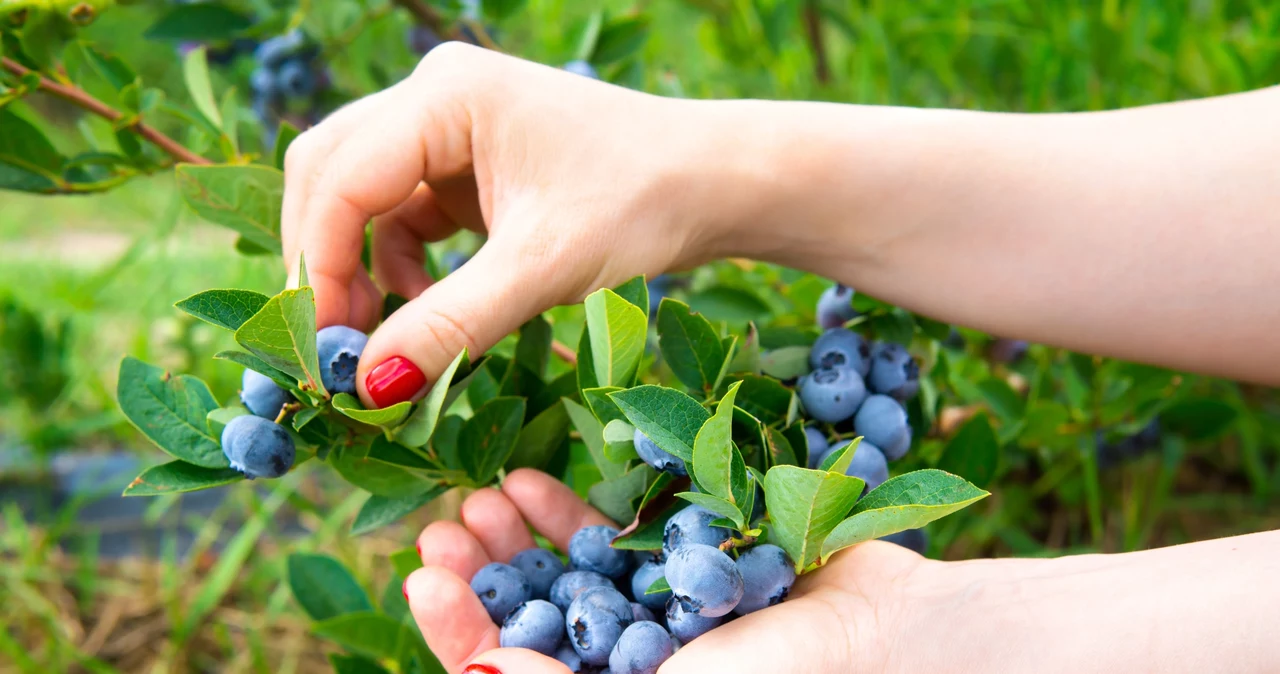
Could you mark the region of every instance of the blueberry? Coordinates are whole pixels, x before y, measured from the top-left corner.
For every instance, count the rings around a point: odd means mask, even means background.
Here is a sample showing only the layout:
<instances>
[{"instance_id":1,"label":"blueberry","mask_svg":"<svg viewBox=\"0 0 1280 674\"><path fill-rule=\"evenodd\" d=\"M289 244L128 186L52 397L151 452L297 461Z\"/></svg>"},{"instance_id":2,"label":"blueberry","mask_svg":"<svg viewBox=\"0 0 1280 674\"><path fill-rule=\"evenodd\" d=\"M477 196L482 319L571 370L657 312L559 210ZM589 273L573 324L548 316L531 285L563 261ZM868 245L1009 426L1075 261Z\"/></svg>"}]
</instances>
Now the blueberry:
<instances>
[{"instance_id":1,"label":"blueberry","mask_svg":"<svg viewBox=\"0 0 1280 674\"><path fill-rule=\"evenodd\" d=\"M571 61L563 66L564 70L571 73L587 77L593 79L599 79L598 71L588 62L579 59Z\"/></svg>"},{"instance_id":2,"label":"blueberry","mask_svg":"<svg viewBox=\"0 0 1280 674\"><path fill-rule=\"evenodd\" d=\"M292 395L268 377L253 370L245 369L242 379L242 389L240 395L241 401L251 413L264 418L274 420L279 414L281 408L292 400Z\"/></svg>"},{"instance_id":3,"label":"blueberry","mask_svg":"<svg viewBox=\"0 0 1280 674\"><path fill-rule=\"evenodd\" d=\"M878 447L864 439L859 444L855 452L849 467L845 472L846 475L860 478L865 482L864 494L878 486L889 478L887 462L883 453ZM844 441L834 446L829 452L834 452L848 445L851 441Z\"/></svg>"},{"instance_id":4,"label":"blueberry","mask_svg":"<svg viewBox=\"0 0 1280 674\"><path fill-rule=\"evenodd\" d=\"M584 668L581 657L570 643L562 643L555 652L553 657L567 667L570 672L577 673L583 672Z\"/></svg>"},{"instance_id":5,"label":"blueberry","mask_svg":"<svg viewBox=\"0 0 1280 674\"><path fill-rule=\"evenodd\" d=\"M718 547L731 538L731 529L710 526L710 522L722 518L718 514L696 505L690 505L675 514L665 525L663 537L663 552L669 556L673 551L686 544L700 544Z\"/></svg>"},{"instance_id":6,"label":"blueberry","mask_svg":"<svg viewBox=\"0 0 1280 674\"><path fill-rule=\"evenodd\" d=\"M671 277L664 274L661 274L646 282L649 304L649 313L651 317L655 316L659 309L662 298L668 296L671 290Z\"/></svg>"},{"instance_id":7,"label":"blueberry","mask_svg":"<svg viewBox=\"0 0 1280 674\"><path fill-rule=\"evenodd\" d=\"M1022 359L1026 354L1029 345L1027 341L1001 338L997 338L988 345L988 355L991 361L1008 364L1012 364Z\"/></svg>"},{"instance_id":8,"label":"blueberry","mask_svg":"<svg viewBox=\"0 0 1280 674\"><path fill-rule=\"evenodd\" d=\"M350 327L342 326L329 326L317 332L317 348L323 385L331 394L341 392L354 394L356 390L355 375L360 356L368 341L367 335Z\"/></svg>"},{"instance_id":9,"label":"blueberry","mask_svg":"<svg viewBox=\"0 0 1280 674\"><path fill-rule=\"evenodd\" d=\"M630 555L629 551L612 548L611 543L620 531L610 526L596 525L582 528L573 535L569 543L568 556L573 569L578 570L594 571L615 580L623 577L630 568Z\"/></svg>"},{"instance_id":10,"label":"blueberry","mask_svg":"<svg viewBox=\"0 0 1280 674\"><path fill-rule=\"evenodd\" d=\"M846 365L831 368L817 370L802 378L799 383L800 399L806 411L812 418L829 423L838 423L852 417L867 396L862 376Z\"/></svg>"},{"instance_id":11,"label":"blueberry","mask_svg":"<svg viewBox=\"0 0 1280 674\"><path fill-rule=\"evenodd\" d=\"M679 476L687 475L686 463L680 458L667 452L659 447L638 429L636 429L633 438L633 444L641 459L658 471L664 471Z\"/></svg>"},{"instance_id":12,"label":"blueberry","mask_svg":"<svg viewBox=\"0 0 1280 674\"><path fill-rule=\"evenodd\" d=\"M563 611L567 611L569 606L576 597L587 589L599 586L611 588L615 587L610 579L598 573L590 571L568 571L559 577L552 585L549 593L550 601Z\"/></svg>"},{"instance_id":13,"label":"blueberry","mask_svg":"<svg viewBox=\"0 0 1280 674\"><path fill-rule=\"evenodd\" d=\"M905 401L915 396L919 388L919 371L917 363L904 346L894 343L879 343L872 350L871 369L866 383L873 392L890 396L900 401Z\"/></svg>"},{"instance_id":14,"label":"blueberry","mask_svg":"<svg viewBox=\"0 0 1280 674\"><path fill-rule=\"evenodd\" d=\"M451 273L455 272L469 260L470 256L460 252L455 251L451 251L444 254L442 258L442 262L447 273Z\"/></svg>"},{"instance_id":15,"label":"blueberry","mask_svg":"<svg viewBox=\"0 0 1280 674\"><path fill-rule=\"evenodd\" d=\"M500 646L504 648L526 648L549 656L554 654L564 637L564 617L562 611L547 601L536 599L521 603L505 617L500 632Z\"/></svg>"},{"instance_id":16,"label":"blueberry","mask_svg":"<svg viewBox=\"0 0 1280 674\"><path fill-rule=\"evenodd\" d=\"M833 328L826 331L817 339L811 348L809 359L812 369L818 370L840 366L846 366L851 368L864 378L868 375L871 365L872 351L870 346L862 335L843 328Z\"/></svg>"},{"instance_id":17,"label":"blueberry","mask_svg":"<svg viewBox=\"0 0 1280 674\"><path fill-rule=\"evenodd\" d=\"M741 616L779 603L786 599L796 579L796 575L793 564L785 551L776 545L764 544L752 548L741 554L736 562L744 584L744 595L733 611Z\"/></svg>"},{"instance_id":18,"label":"blueberry","mask_svg":"<svg viewBox=\"0 0 1280 674\"><path fill-rule=\"evenodd\" d=\"M661 609L672 594L668 591L649 595L644 594L651 585L665 574L665 563L661 558L653 557L638 567L633 574L631 580L631 588L635 600L644 606L655 609Z\"/></svg>"},{"instance_id":19,"label":"blueberry","mask_svg":"<svg viewBox=\"0 0 1280 674\"><path fill-rule=\"evenodd\" d=\"M817 321L820 327L826 329L839 327L857 316L858 312L851 305L855 293L852 288L841 284L836 284L824 291L817 303L816 309Z\"/></svg>"},{"instance_id":20,"label":"blueberry","mask_svg":"<svg viewBox=\"0 0 1280 674\"><path fill-rule=\"evenodd\" d=\"M406 40L412 52L422 55L426 54L437 46L439 46L444 41L433 31L427 27L416 24L409 29Z\"/></svg>"},{"instance_id":21,"label":"blueberry","mask_svg":"<svg viewBox=\"0 0 1280 674\"><path fill-rule=\"evenodd\" d=\"M671 632L681 643L686 644L718 626L722 623L722 618L714 618L693 613L685 610L682 604L673 597L668 603L666 616L667 620L667 625Z\"/></svg>"},{"instance_id":22,"label":"blueberry","mask_svg":"<svg viewBox=\"0 0 1280 674\"><path fill-rule=\"evenodd\" d=\"M656 674L658 667L671 657L674 652L670 636L657 622L637 622L628 627L619 638L608 659L610 674Z\"/></svg>"},{"instance_id":23,"label":"blueberry","mask_svg":"<svg viewBox=\"0 0 1280 674\"><path fill-rule=\"evenodd\" d=\"M730 557L715 547L696 544L687 544L674 551L668 558L665 569L668 583L671 587L674 599L687 611L710 617L721 617L731 612L744 595L743 577Z\"/></svg>"},{"instance_id":24,"label":"blueberry","mask_svg":"<svg viewBox=\"0 0 1280 674\"><path fill-rule=\"evenodd\" d=\"M521 604L531 599L532 590L529 581L522 572L512 566L500 563L490 563L479 570L473 577L470 584L472 589L480 599L494 623L501 626L506 615Z\"/></svg>"},{"instance_id":25,"label":"blueberry","mask_svg":"<svg viewBox=\"0 0 1280 674\"><path fill-rule=\"evenodd\" d=\"M807 464L809 468L816 469L829 448L829 444L827 438L820 430L813 426L806 426L805 431L808 447L808 459Z\"/></svg>"},{"instance_id":26,"label":"blueberry","mask_svg":"<svg viewBox=\"0 0 1280 674\"><path fill-rule=\"evenodd\" d=\"M281 64L284 60L300 51L305 43L305 38L301 32L293 31L286 34L270 38L261 43L254 52L255 59L260 65L273 68Z\"/></svg>"},{"instance_id":27,"label":"blueberry","mask_svg":"<svg viewBox=\"0 0 1280 674\"><path fill-rule=\"evenodd\" d=\"M310 96L316 90L316 78L310 67L300 59L293 58L288 60L280 66L278 73L278 80L281 93L287 97L300 99Z\"/></svg>"},{"instance_id":28,"label":"blueberry","mask_svg":"<svg viewBox=\"0 0 1280 674\"><path fill-rule=\"evenodd\" d=\"M912 550L921 555L925 555L928 545L928 540L927 535L923 529L910 529L888 535L880 538L880 540L894 543L908 549Z\"/></svg>"},{"instance_id":29,"label":"blueberry","mask_svg":"<svg viewBox=\"0 0 1280 674\"><path fill-rule=\"evenodd\" d=\"M649 608L637 602L631 602L633 617L634 621L637 622L645 621L656 622L656 618Z\"/></svg>"},{"instance_id":30,"label":"blueberry","mask_svg":"<svg viewBox=\"0 0 1280 674\"><path fill-rule=\"evenodd\" d=\"M634 615L630 604L622 594L611 588L603 587L592 587L580 594L571 604L565 616L565 625L570 642L585 663L600 666L608 664L609 655L624 629L634 622Z\"/></svg>"},{"instance_id":31,"label":"blueberry","mask_svg":"<svg viewBox=\"0 0 1280 674\"><path fill-rule=\"evenodd\" d=\"M565 565L553 552L540 548L532 548L517 553L512 559L510 564L524 573L532 588L532 596L536 599L547 599L550 595L550 591L553 584L565 571Z\"/></svg>"},{"instance_id":32,"label":"blueberry","mask_svg":"<svg viewBox=\"0 0 1280 674\"><path fill-rule=\"evenodd\" d=\"M882 450L886 459L893 461L902 458L910 448L912 435L906 411L898 401L890 397L880 394L868 396L854 418L854 428L856 433L864 437L864 441L869 442Z\"/></svg>"},{"instance_id":33,"label":"blueberry","mask_svg":"<svg viewBox=\"0 0 1280 674\"><path fill-rule=\"evenodd\" d=\"M295 447L293 439L284 428L270 420L257 416L246 415L233 418L225 427L221 435L222 449L232 468L241 472L248 478L275 478L286 474L293 465L295 458Z\"/></svg>"},{"instance_id":34,"label":"blueberry","mask_svg":"<svg viewBox=\"0 0 1280 674\"><path fill-rule=\"evenodd\" d=\"M280 95L275 74L272 70L263 67L259 67L253 71L250 77L250 86L253 91L264 99L269 100L274 99Z\"/></svg>"}]
</instances>

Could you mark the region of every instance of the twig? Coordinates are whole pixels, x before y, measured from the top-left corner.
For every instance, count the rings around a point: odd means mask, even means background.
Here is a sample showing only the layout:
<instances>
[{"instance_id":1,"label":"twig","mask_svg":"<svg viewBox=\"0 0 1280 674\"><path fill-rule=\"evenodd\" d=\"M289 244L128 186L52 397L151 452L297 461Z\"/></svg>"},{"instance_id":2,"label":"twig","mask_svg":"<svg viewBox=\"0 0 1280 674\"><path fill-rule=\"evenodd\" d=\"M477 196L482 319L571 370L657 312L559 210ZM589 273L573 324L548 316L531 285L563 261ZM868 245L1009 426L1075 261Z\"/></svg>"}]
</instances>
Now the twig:
<instances>
[{"instance_id":1,"label":"twig","mask_svg":"<svg viewBox=\"0 0 1280 674\"><path fill-rule=\"evenodd\" d=\"M576 353L568 346L558 341L552 340L552 352L559 358L570 365L577 365L577 360Z\"/></svg>"},{"instance_id":2,"label":"twig","mask_svg":"<svg viewBox=\"0 0 1280 674\"><path fill-rule=\"evenodd\" d=\"M73 104L89 112L115 123L125 118L125 114L105 104L78 87L66 85L51 80L40 74L39 89ZM191 151L176 141L136 118L123 126L160 148L179 161L198 164L209 164L211 161ZM9 57L0 57L0 66L21 78L34 72Z\"/></svg>"},{"instance_id":3,"label":"twig","mask_svg":"<svg viewBox=\"0 0 1280 674\"><path fill-rule=\"evenodd\" d=\"M815 74L818 81L824 84L828 83L830 79L830 71L825 49L824 39L822 35L822 27L821 18L816 1L812 0L805 3L803 11L809 43L815 59Z\"/></svg>"},{"instance_id":4,"label":"twig","mask_svg":"<svg viewBox=\"0 0 1280 674\"><path fill-rule=\"evenodd\" d=\"M421 0L391 0L396 4L407 10L419 24L425 26L444 39L466 41L466 34L456 26L447 26L444 19L439 12ZM502 51L500 47L487 32L483 25L478 22L463 19L461 23L466 26L475 37L478 46L495 51Z\"/></svg>"}]
</instances>

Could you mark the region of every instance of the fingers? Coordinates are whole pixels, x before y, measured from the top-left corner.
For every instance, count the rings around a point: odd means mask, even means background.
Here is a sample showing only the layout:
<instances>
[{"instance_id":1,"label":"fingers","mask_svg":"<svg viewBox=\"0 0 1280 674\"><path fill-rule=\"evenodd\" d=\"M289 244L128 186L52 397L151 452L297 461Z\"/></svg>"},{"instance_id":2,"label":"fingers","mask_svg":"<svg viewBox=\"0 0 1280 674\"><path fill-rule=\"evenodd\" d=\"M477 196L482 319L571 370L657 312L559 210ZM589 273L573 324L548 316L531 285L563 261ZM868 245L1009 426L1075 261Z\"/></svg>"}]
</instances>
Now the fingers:
<instances>
[{"instance_id":1,"label":"fingers","mask_svg":"<svg viewBox=\"0 0 1280 674\"><path fill-rule=\"evenodd\" d=\"M423 243L444 240L460 228L439 206L434 191L424 184L418 186L412 196L391 211L374 219L372 265L378 283L384 290L399 294L406 298L414 298L421 294L433 281L424 269L425 255Z\"/></svg>"},{"instance_id":2,"label":"fingers","mask_svg":"<svg viewBox=\"0 0 1280 674\"><path fill-rule=\"evenodd\" d=\"M429 647L450 674L459 673L468 662L479 655L499 646L499 628L493 623L483 605L467 583L453 569L437 566L427 566L413 572L406 581L404 589L412 614Z\"/></svg>"},{"instance_id":3,"label":"fingers","mask_svg":"<svg viewBox=\"0 0 1280 674\"><path fill-rule=\"evenodd\" d=\"M502 491L529 524L561 550L567 550L569 541L573 534L583 527L595 525L616 526L613 522L586 503L568 487L549 475L532 469L519 469L508 475L502 486Z\"/></svg>"},{"instance_id":4,"label":"fingers","mask_svg":"<svg viewBox=\"0 0 1280 674\"><path fill-rule=\"evenodd\" d=\"M563 664L553 659L530 650L513 648L505 648L488 652L476 659L472 664L475 668L466 670L466 674L569 674L570 670Z\"/></svg>"},{"instance_id":5,"label":"fingers","mask_svg":"<svg viewBox=\"0 0 1280 674\"><path fill-rule=\"evenodd\" d=\"M724 671L726 656L733 659L733 671L737 674L772 674L776 672L851 672L844 615L834 607L818 601L789 601L743 617L713 629L684 646L660 668L660 674L701 674ZM740 659L732 654L751 654Z\"/></svg>"},{"instance_id":6,"label":"fingers","mask_svg":"<svg viewBox=\"0 0 1280 674\"><path fill-rule=\"evenodd\" d=\"M461 514L464 525L471 532L493 561L508 562L516 553L536 546L520 512L503 492L493 489L482 489L469 496L463 504Z\"/></svg>"},{"instance_id":7,"label":"fingers","mask_svg":"<svg viewBox=\"0 0 1280 674\"><path fill-rule=\"evenodd\" d=\"M418 549L424 565L444 568L469 581L479 569L492 561L474 535L461 525L451 521L437 521L427 526L418 538Z\"/></svg>"}]
</instances>

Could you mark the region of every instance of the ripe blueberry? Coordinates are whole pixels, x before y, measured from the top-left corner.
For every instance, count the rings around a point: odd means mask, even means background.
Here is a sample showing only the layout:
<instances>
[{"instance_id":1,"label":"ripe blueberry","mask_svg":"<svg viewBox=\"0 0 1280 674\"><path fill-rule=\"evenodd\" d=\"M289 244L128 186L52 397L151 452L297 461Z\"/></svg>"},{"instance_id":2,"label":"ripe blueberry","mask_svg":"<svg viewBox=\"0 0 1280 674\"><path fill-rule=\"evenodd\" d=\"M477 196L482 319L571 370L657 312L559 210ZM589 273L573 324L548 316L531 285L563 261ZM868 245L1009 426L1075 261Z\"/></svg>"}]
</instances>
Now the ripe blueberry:
<instances>
[{"instance_id":1,"label":"ripe blueberry","mask_svg":"<svg viewBox=\"0 0 1280 674\"><path fill-rule=\"evenodd\" d=\"M470 256L460 252L455 251L451 251L444 254L442 261L447 273L451 273L455 272L469 260Z\"/></svg>"},{"instance_id":2,"label":"ripe blueberry","mask_svg":"<svg viewBox=\"0 0 1280 674\"><path fill-rule=\"evenodd\" d=\"M921 555L925 555L928 547L928 540L927 535L923 529L909 529L879 538L881 540L894 543L908 549L912 550Z\"/></svg>"},{"instance_id":3,"label":"ripe blueberry","mask_svg":"<svg viewBox=\"0 0 1280 674\"><path fill-rule=\"evenodd\" d=\"M864 493L874 489L889 478L887 462L882 451L872 443L864 439L858 444L849 467L845 472L846 475L862 479L865 484ZM834 446L829 452L834 452L848 445L850 441L844 441Z\"/></svg>"},{"instance_id":4,"label":"ripe blueberry","mask_svg":"<svg viewBox=\"0 0 1280 674\"><path fill-rule=\"evenodd\" d=\"M549 656L554 654L564 637L564 617L561 611L549 602L536 599L521 603L505 617L500 632L500 646L504 648L526 648Z\"/></svg>"},{"instance_id":5,"label":"ripe blueberry","mask_svg":"<svg viewBox=\"0 0 1280 674\"><path fill-rule=\"evenodd\" d=\"M254 57L258 64L270 68L274 68L280 65L284 60L300 51L305 43L305 36L300 31L292 31L288 33L270 38L264 41L255 49Z\"/></svg>"},{"instance_id":6,"label":"ripe blueberry","mask_svg":"<svg viewBox=\"0 0 1280 674\"><path fill-rule=\"evenodd\" d=\"M740 615L744 615L779 603L786 599L796 579L796 575L793 564L784 550L776 545L764 544L752 548L741 554L736 562L737 567L743 579L744 587L743 597L733 611Z\"/></svg>"},{"instance_id":7,"label":"ripe blueberry","mask_svg":"<svg viewBox=\"0 0 1280 674\"><path fill-rule=\"evenodd\" d=\"M991 360L1000 363L1011 364L1020 360L1025 356L1028 349L1028 341L999 338L992 341L988 346L988 355Z\"/></svg>"},{"instance_id":8,"label":"ripe blueberry","mask_svg":"<svg viewBox=\"0 0 1280 674\"><path fill-rule=\"evenodd\" d=\"M880 448L887 460L898 460L907 453L911 444L912 434L905 409L898 401L890 397L879 394L868 396L854 418L854 426L856 433L863 436L864 440Z\"/></svg>"},{"instance_id":9,"label":"ripe blueberry","mask_svg":"<svg viewBox=\"0 0 1280 674\"><path fill-rule=\"evenodd\" d=\"M528 580L521 571L507 564L490 563L479 570L473 577L470 584L472 589L480 599L494 623L501 626L506 615L519 605L531 599L532 590Z\"/></svg>"},{"instance_id":10,"label":"ripe blueberry","mask_svg":"<svg viewBox=\"0 0 1280 674\"><path fill-rule=\"evenodd\" d=\"M669 633L655 622L637 622L628 627L622 634L615 645L608 659L610 674L656 674L658 667L671 657L674 652Z\"/></svg>"},{"instance_id":11,"label":"ripe blueberry","mask_svg":"<svg viewBox=\"0 0 1280 674\"><path fill-rule=\"evenodd\" d=\"M563 611L567 611L569 606L576 597L587 589L598 586L612 588L616 587L610 579L598 573L590 571L575 571L571 570L560 576L552 585L549 593L550 601Z\"/></svg>"},{"instance_id":12,"label":"ripe blueberry","mask_svg":"<svg viewBox=\"0 0 1280 674\"><path fill-rule=\"evenodd\" d=\"M674 596L667 604L667 625L673 635L683 644L687 644L696 638L720 625L723 619L718 617L714 618L697 614L684 609L682 604Z\"/></svg>"},{"instance_id":13,"label":"ripe blueberry","mask_svg":"<svg viewBox=\"0 0 1280 674\"><path fill-rule=\"evenodd\" d=\"M645 593L651 585L665 574L665 562L659 557L653 557L637 567L631 578L631 590L636 601L645 606L656 610L662 608L671 595L669 591L647 595Z\"/></svg>"},{"instance_id":14,"label":"ripe blueberry","mask_svg":"<svg viewBox=\"0 0 1280 674\"><path fill-rule=\"evenodd\" d=\"M242 379L242 389L239 397L245 406L253 414L264 418L273 420L277 418L282 407L292 400L292 395L268 377L253 370L245 369Z\"/></svg>"},{"instance_id":15,"label":"ripe blueberry","mask_svg":"<svg viewBox=\"0 0 1280 674\"><path fill-rule=\"evenodd\" d=\"M656 470L663 471L679 476L687 475L686 463L680 458L667 452L659 447L638 429L636 429L633 438L634 447L642 460Z\"/></svg>"},{"instance_id":16,"label":"ripe blueberry","mask_svg":"<svg viewBox=\"0 0 1280 674\"><path fill-rule=\"evenodd\" d=\"M894 343L879 343L872 349L871 370L867 380L868 387L876 393L890 396L900 401L905 401L915 396L919 388L919 371L917 363L904 346Z\"/></svg>"},{"instance_id":17,"label":"ripe blueberry","mask_svg":"<svg viewBox=\"0 0 1280 674\"><path fill-rule=\"evenodd\" d=\"M295 446L292 437L278 424L259 416L245 415L234 418L225 426L221 435L222 449L232 468L241 472L248 478L277 478L287 473L295 461Z\"/></svg>"},{"instance_id":18,"label":"ripe blueberry","mask_svg":"<svg viewBox=\"0 0 1280 674\"><path fill-rule=\"evenodd\" d=\"M273 71L265 67L259 67L253 71L250 77L250 88L260 97L267 100L271 100L277 98L280 94L277 84L277 79Z\"/></svg>"},{"instance_id":19,"label":"ripe blueberry","mask_svg":"<svg viewBox=\"0 0 1280 674\"><path fill-rule=\"evenodd\" d=\"M573 601L565 615L565 625L570 642L584 662L599 666L606 665L611 651L621 635L622 631L634 622L634 615L630 604L622 594L611 588L603 587L594 587L586 590Z\"/></svg>"},{"instance_id":20,"label":"ripe blueberry","mask_svg":"<svg viewBox=\"0 0 1280 674\"><path fill-rule=\"evenodd\" d=\"M811 349L809 358L811 367L816 370L841 366L849 367L865 378L870 371L872 352L870 347L861 334L842 328L834 328L826 331L817 339Z\"/></svg>"},{"instance_id":21,"label":"ripe blueberry","mask_svg":"<svg viewBox=\"0 0 1280 674\"><path fill-rule=\"evenodd\" d=\"M294 98L304 98L309 96L316 90L316 77L307 64L302 59L292 58L280 65L277 77L281 93L287 97Z\"/></svg>"},{"instance_id":22,"label":"ripe blueberry","mask_svg":"<svg viewBox=\"0 0 1280 674\"><path fill-rule=\"evenodd\" d=\"M851 305L855 292L851 287L836 284L826 290L819 299L816 306L817 321L820 327L827 329L841 326L858 315Z\"/></svg>"},{"instance_id":23,"label":"ripe blueberry","mask_svg":"<svg viewBox=\"0 0 1280 674\"><path fill-rule=\"evenodd\" d=\"M586 61L580 59L571 61L563 66L564 70L571 73L587 77L593 79L599 79L598 73L594 67Z\"/></svg>"},{"instance_id":24,"label":"ripe blueberry","mask_svg":"<svg viewBox=\"0 0 1280 674\"><path fill-rule=\"evenodd\" d=\"M839 366L831 368L817 370L802 378L799 383L799 395L804 408L812 418L829 423L838 423L852 417L867 396L862 377L850 367Z\"/></svg>"},{"instance_id":25,"label":"ripe blueberry","mask_svg":"<svg viewBox=\"0 0 1280 674\"><path fill-rule=\"evenodd\" d=\"M517 553L510 562L512 566L520 570L529 581L532 589L532 596L537 599L548 599L553 582L565 573L565 565L553 552L540 548L532 548Z\"/></svg>"},{"instance_id":26,"label":"ripe blueberry","mask_svg":"<svg viewBox=\"0 0 1280 674\"><path fill-rule=\"evenodd\" d=\"M707 545L687 544L674 551L668 558L665 569L668 583L671 587L674 599L687 611L710 617L721 617L731 612L742 598L744 593L743 577L730 557L718 549Z\"/></svg>"},{"instance_id":27,"label":"ripe blueberry","mask_svg":"<svg viewBox=\"0 0 1280 674\"><path fill-rule=\"evenodd\" d=\"M808 447L808 457L807 466L812 469L816 469L820 464L821 459L824 457L829 448L829 444L825 435L820 430L813 426L806 426L805 431Z\"/></svg>"},{"instance_id":28,"label":"ripe blueberry","mask_svg":"<svg viewBox=\"0 0 1280 674\"><path fill-rule=\"evenodd\" d=\"M677 549L687 544L699 544L717 547L731 538L731 531L725 528L710 526L710 522L720 518L718 514L696 505L690 505L675 514L665 525L663 539L663 552L668 556Z\"/></svg>"},{"instance_id":29,"label":"ripe blueberry","mask_svg":"<svg viewBox=\"0 0 1280 674\"><path fill-rule=\"evenodd\" d=\"M570 643L562 643L557 649L553 657L567 667L569 671L576 674L584 671L584 666L581 658Z\"/></svg>"},{"instance_id":30,"label":"ripe blueberry","mask_svg":"<svg viewBox=\"0 0 1280 674\"><path fill-rule=\"evenodd\" d=\"M645 606L636 602L631 602L633 617L634 621L637 622L645 621L656 622L656 619L653 613Z\"/></svg>"},{"instance_id":31,"label":"ripe blueberry","mask_svg":"<svg viewBox=\"0 0 1280 674\"><path fill-rule=\"evenodd\" d=\"M331 326L320 330L317 334L317 348L323 385L331 394L341 392L354 394L356 390L355 375L360 356L369 338L363 333L347 326Z\"/></svg>"},{"instance_id":32,"label":"ripe blueberry","mask_svg":"<svg viewBox=\"0 0 1280 674\"><path fill-rule=\"evenodd\" d=\"M596 525L582 528L573 535L569 543L568 556L573 569L597 572L612 579L621 579L630 568L631 557L628 551L612 548L611 543L620 531L610 526Z\"/></svg>"}]
</instances>

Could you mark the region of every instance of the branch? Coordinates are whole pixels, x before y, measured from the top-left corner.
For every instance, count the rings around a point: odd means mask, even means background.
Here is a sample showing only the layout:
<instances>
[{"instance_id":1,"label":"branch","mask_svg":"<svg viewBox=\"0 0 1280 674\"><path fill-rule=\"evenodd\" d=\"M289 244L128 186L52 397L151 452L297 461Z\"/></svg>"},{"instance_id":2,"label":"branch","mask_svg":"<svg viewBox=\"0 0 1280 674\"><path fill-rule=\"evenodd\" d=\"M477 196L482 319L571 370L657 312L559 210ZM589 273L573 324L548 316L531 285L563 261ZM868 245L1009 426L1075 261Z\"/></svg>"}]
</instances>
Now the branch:
<instances>
[{"instance_id":1,"label":"branch","mask_svg":"<svg viewBox=\"0 0 1280 674\"><path fill-rule=\"evenodd\" d=\"M470 42L466 33L457 26L447 26L443 17L423 0L391 0L397 5L407 10L419 24L425 26L444 39ZM462 23L470 30L479 46L496 51L502 51L483 26L477 22L464 20Z\"/></svg>"},{"instance_id":2,"label":"branch","mask_svg":"<svg viewBox=\"0 0 1280 674\"><path fill-rule=\"evenodd\" d=\"M39 89L114 123L118 123L125 118L124 113L114 109L77 87L56 82L36 73L40 78ZM198 164L209 164L211 161L191 151L176 141L138 119L126 123L124 127L149 141L179 161ZM0 66L21 78L34 72L10 58L0 56Z\"/></svg>"},{"instance_id":3,"label":"branch","mask_svg":"<svg viewBox=\"0 0 1280 674\"><path fill-rule=\"evenodd\" d=\"M828 83L830 79L830 71L827 59L822 29L821 17L815 0L810 0L805 3L803 12L809 43L815 59L815 74L818 81L824 84Z\"/></svg>"},{"instance_id":4,"label":"branch","mask_svg":"<svg viewBox=\"0 0 1280 674\"><path fill-rule=\"evenodd\" d=\"M563 361L571 365L577 365L577 360L576 353L570 348L561 342L552 340L552 350L555 355Z\"/></svg>"}]
</instances>

